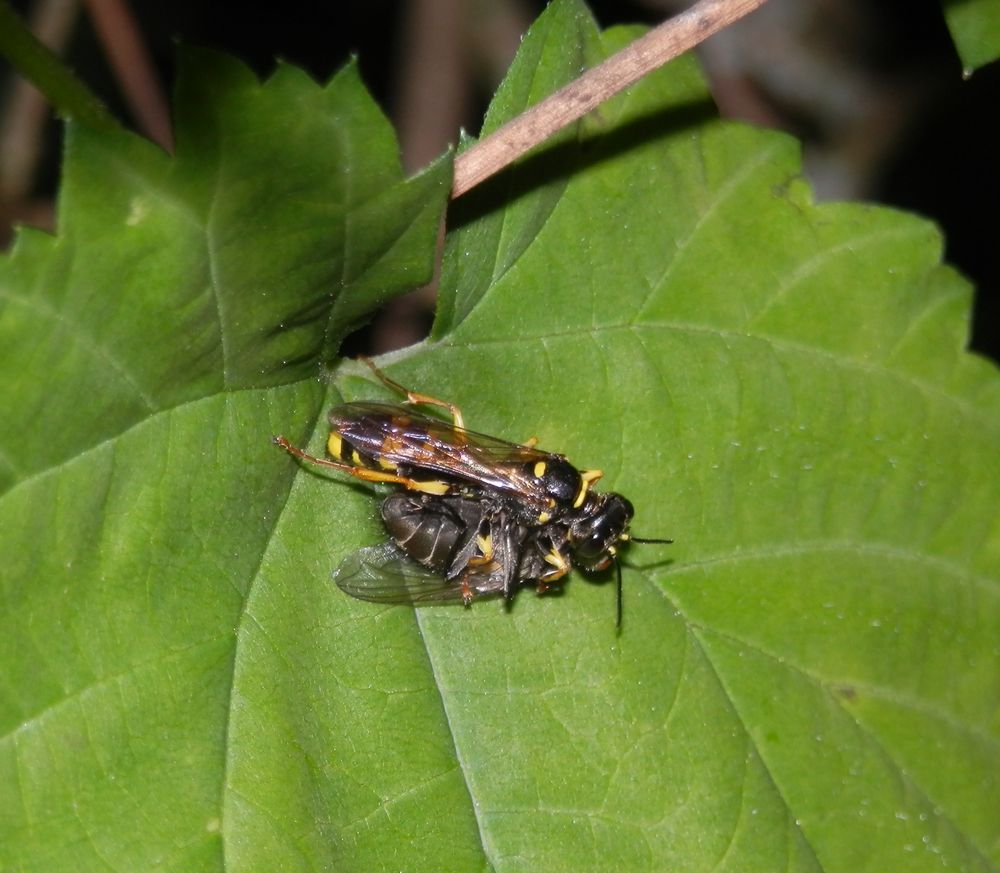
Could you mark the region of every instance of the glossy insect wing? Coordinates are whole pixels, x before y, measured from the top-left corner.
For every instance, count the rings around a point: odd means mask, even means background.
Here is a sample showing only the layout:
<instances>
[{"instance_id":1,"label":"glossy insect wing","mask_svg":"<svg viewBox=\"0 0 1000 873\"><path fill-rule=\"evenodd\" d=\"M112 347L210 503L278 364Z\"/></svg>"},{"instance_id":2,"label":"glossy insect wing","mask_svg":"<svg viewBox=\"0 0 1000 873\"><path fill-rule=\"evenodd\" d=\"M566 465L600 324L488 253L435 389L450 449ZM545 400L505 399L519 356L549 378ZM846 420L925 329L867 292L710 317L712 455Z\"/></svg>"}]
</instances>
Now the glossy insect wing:
<instances>
[{"instance_id":1,"label":"glossy insect wing","mask_svg":"<svg viewBox=\"0 0 1000 873\"><path fill-rule=\"evenodd\" d=\"M398 406L373 403L351 403L334 408L329 417L331 428L331 452L344 460L360 461L406 475L431 473L458 486L466 485L515 497L519 504L536 515L551 506L570 506L587 487L580 472L561 456L459 427Z\"/></svg>"},{"instance_id":2,"label":"glossy insect wing","mask_svg":"<svg viewBox=\"0 0 1000 873\"><path fill-rule=\"evenodd\" d=\"M553 571L545 556L554 549L549 537L543 545L536 531L516 522L503 502L484 495L469 496L416 494L399 491L386 497L380 512L396 551L367 552L360 564L345 563L344 571L336 576L339 584L355 596L386 602L461 599L467 602L485 595L502 594L510 598L521 583L536 582ZM563 545L567 537L560 532L555 539ZM400 566L400 561L417 566Z\"/></svg>"},{"instance_id":3,"label":"glossy insect wing","mask_svg":"<svg viewBox=\"0 0 1000 873\"><path fill-rule=\"evenodd\" d=\"M420 604L425 603L463 602L468 603L473 599L505 595L506 574L502 565L498 563L467 566L460 578L449 577L416 561L392 540L375 546L363 548L345 557L334 574L334 581L341 590L353 597L371 602Z\"/></svg>"},{"instance_id":4,"label":"glossy insect wing","mask_svg":"<svg viewBox=\"0 0 1000 873\"><path fill-rule=\"evenodd\" d=\"M463 599L462 587L454 581L416 562L391 541L358 550L344 558L334 575L334 580L338 587L350 596L363 600L384 603L410 603L457 602ZM483 594L500 593L500 589L482 591Z\"/></svg>"}]
</instances>

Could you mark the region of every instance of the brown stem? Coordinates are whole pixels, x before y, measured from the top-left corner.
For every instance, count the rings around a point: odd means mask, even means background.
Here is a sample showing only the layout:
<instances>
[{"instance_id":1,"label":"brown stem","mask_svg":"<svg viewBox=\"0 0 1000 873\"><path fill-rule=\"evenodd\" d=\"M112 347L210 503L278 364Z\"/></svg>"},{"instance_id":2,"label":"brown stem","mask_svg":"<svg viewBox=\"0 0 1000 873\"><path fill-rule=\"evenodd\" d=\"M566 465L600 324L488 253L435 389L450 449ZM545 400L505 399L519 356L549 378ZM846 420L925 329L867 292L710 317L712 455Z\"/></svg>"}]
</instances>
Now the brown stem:
<instances>
[{"instance_id":1,"label":"brown stem","mask_svg":"<svg viewBox=\"0 0 1000 873\"><path fill-rule=\"evenodd\" d=\"M150 56L135 18L126 0L84 0L99 38L127 102L142 131L152 140L170 152L173 146L173 134L167 102L156 75Z\"/></svg>"},{"instance_id":2,"label":"brown stem","mask_svg":"<svg viewBox=\"0 0 1000 873\"><path fill-rule=\"evenodd\" d=\"M513 119L456 158L452 194L453 199L495 174L532 148L653 70L661 66L762 5L767 0L699 0L691 8L658 26L550 96Z\"/></svg>"}]
</instances>

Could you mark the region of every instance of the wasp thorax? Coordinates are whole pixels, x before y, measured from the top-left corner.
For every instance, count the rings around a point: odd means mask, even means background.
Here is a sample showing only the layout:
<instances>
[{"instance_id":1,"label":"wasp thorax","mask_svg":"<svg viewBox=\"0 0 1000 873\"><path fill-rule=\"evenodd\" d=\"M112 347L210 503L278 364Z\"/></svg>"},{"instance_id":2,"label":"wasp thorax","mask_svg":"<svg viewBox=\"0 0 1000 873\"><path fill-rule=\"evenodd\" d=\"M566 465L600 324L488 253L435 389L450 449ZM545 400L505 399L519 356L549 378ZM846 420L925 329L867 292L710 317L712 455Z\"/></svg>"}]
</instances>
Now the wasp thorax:
<instances>
[{"instance_id":1,"label":"wasp thorax","mask_svg":"<svg viewBox=\"0 0 1000 873\"><path fill-rule=\"evenodd\" d=\"M536 462L532 468L532 473L541 483L547 495L557 504L571 504L577 497L583 486L583 482L580 472L575 467L559 455L552 455L541 461Z\"/></svg>"}]
</instances>

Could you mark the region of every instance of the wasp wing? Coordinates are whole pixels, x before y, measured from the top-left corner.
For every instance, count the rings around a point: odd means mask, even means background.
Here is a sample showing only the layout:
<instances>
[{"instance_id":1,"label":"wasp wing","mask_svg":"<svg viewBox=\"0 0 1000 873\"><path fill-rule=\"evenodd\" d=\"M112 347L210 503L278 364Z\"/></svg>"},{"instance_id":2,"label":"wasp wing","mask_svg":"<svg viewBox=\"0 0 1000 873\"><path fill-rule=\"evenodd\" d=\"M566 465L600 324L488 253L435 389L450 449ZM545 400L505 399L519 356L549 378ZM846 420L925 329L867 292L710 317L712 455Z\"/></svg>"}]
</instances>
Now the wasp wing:
<instances>
[{"instance_id":1,"label":"wasp wing","mask_svg":"<svg viewBox=\"0 0 1000 873\"><path fill-rule=\"evenodd\" d=\"M367 601L382 603L407 603L412 604L463 602L463 587L457 579L450 580L413 561L391 541L379 545L360 549L345 558L334 573L334 580L340 589L350 596ZM503 594L503 584L486 571L480 572L469 569L467 581L475 598Z\"/></svg>"},{"instance_id":2,"label":"wasp wing","mask_svg":"<svg viewBox=\"0 0 1000 873\"><path fill-rule=\"evenodd\" d=\"M522 500L542 507L548 504L549 498L539 477L531 474L535 464L558 457L530 446L514 443L458 427L398 405L359 402L341 405L330 411L330 426L347 442L368 456L381 458L394 467L432 472L480 486L515 494Z\"/></svg>"}]
</instances>

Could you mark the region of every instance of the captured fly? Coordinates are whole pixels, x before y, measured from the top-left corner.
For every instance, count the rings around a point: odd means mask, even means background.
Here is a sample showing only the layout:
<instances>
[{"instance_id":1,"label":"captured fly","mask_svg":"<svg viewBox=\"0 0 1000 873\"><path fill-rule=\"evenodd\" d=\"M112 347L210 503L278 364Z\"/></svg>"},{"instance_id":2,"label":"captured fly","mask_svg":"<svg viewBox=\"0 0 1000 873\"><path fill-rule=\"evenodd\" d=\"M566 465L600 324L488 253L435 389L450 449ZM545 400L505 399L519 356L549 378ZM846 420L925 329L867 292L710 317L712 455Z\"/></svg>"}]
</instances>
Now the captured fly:
<instances>
[{"instance_id":1,"label":"captured fly","mask_svg":"<svg viewBox=\"0 0 1000 873\"><path fill-rule=\"evenodd\" d=\"M602 472L577 470L564 456L539 450L533 444L517 444L467 430L457 406L402 388L365 359L382 382L406 395L405 405L358 402L336 406L329 415L328 459L313 457L277 435L273 442L301 460L345 472L361 480L401 486L380 505L388 542L359 550L342 561L333 578L347 594L365 600L390 603L464 602L467 606L476 597L502 595L509 600L520 586L532 583L540 593L559 583L574 565L588 573L617 566L617 622L621 622L621 571L617 561L619 544L629 542L668 543L672 540L635 538L628 531L635 509L621 494L591 490ZM440 406L451 411L452 423L422 415L411 408L417 404Z\"/></svg>"}]
</instances>

